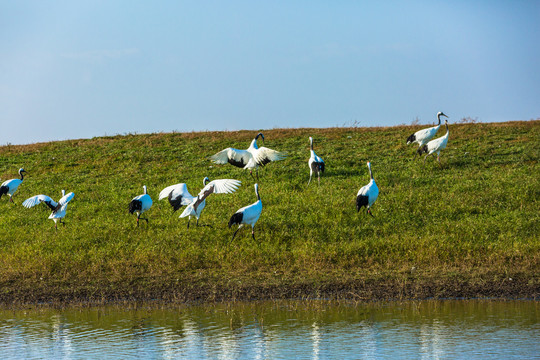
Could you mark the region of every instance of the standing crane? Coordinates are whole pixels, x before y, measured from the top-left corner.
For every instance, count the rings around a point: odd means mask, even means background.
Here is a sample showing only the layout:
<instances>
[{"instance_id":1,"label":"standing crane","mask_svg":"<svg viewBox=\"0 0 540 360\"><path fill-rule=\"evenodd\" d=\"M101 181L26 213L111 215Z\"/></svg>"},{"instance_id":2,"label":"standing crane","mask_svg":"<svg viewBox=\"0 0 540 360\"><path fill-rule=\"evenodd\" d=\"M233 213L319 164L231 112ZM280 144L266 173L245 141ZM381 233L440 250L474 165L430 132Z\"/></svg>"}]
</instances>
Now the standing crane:
<instances>
[{"instance_id":1,"label":"standing crane","mask_svg":"<svg viewBox=\"0 0 540 360\"><path fill-rule=\"evenodd\" d=\"M310 183L314 172L317 174L318 179L318 183L320 186L320 174L324 172L325 168L325 164L322 158L321 158L317 155L315 153L313 149L313 138L309 136L310 144L310 157L308 161L308 163L310 170L310 177L308 183L308 187Z\"/></svg>"},{"instance_id":2,"label":"standing crane","mask_svg":"<svg viewBox=\"0 0 540 360\"><path fill-rule=\"evenodd\" d=\"M139 226L139 220L142 219L148 223L148 218L141 218L141 215L151 207L153 203L151 197L147 193L147 188L145 184L143 186L144 193L133 198L128 207L129 213L133 215L134 211L137 215L137 226Z\"/></svg>"},{"instance_id":3,"label":"standing crane","mask_svg":"<svg viewBox=\"0 0 540 360\"><path fill-rule=\"evenodd\" d=\"M238 224L239 226L237 230L233 234L231 241L234 239L238 231L246 224L251 225L252 229L252 236L255 241L254 231L254 227L260 216L262 211L262 204L261 199L259 193L258 185L257 183L254 185L255 189L255 193L257 197L257 201L252 204L242 208L235 212L230 219L228 225L229 229L233 225Z\"/></svg>"},{"instance_id":4,"label":"standing crane","mask_svg":"<svg viewBox=\"0 0 540 360\"><path fill-rule=\"evenodd\" d=\"M440 151L446 148L449 136L448 120L445 120L446 131L445 135L439 138L432 140L422 147L420 154L424 153L428 154L424 158L424 164L427 157L435 152L437 155L437 161L441 167L440 158Z\"/></svg>"},{"instance_id":5,"label":"standing crane","mask_svg":"<svg viewBox=\"0 0 540 360\"><path fill-rule=\"evenodd\" d=\"M4 181L0 186L0 198L6 193L9 197L9 202L14 203L13 199L13 195L16 191L21 183L24 181L24 175L22 174L27 172L23 169L25 168L20 168L18 172L20 176L20 179L12 179Z\"/></svg>"},{"instance_id":6,"label":"standing crane","mask_svg":"<svg viewBox=\"0 0 540 360\"><path fill-rule=\"evenodd\" d=\"M368 170L369 168L370 179L369 183L361 188L360 189L357 194L356 203L357 211L359 211L361 207L366 207L367 213L373 216L371 212L371 207L377 199L379 192L379 190L376 184L373 176L370 162L367 162Z\"/></svg>"}]
</instances>

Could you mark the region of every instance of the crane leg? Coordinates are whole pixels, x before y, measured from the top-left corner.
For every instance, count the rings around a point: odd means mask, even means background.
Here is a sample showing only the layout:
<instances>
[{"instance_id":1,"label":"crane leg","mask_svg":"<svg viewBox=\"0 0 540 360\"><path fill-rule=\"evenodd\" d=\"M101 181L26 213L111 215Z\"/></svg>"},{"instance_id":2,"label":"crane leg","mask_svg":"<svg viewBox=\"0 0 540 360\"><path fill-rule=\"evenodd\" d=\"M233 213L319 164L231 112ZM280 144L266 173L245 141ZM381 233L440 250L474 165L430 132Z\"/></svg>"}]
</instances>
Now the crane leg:
<instances>
[{"instance_id":1,"label":"crane leg","mask_svg":"<svg viewBox=\"0 0 540 360\"><path fill-rule=\"evenodd\" d=\"M318 186L320 186L320 172L317 173L318 177Z\"/></svg>"},{"instance_id":2,"label":"crane leg","mask_svg":"<svg viewBox=\"0 0 540 360\"><path fill-rule=\"evenodd\" d=\"M256 181L256 180L252 173L252 170L250 170L250 173L254 181Z\"/></svg>"},{"instance_id":3,"label":"crane leg","mask_svg":"<svg viewBox=\"0 0 540 360\"><path fill-rule=\"evenodd\" d=\"M201 224L199 225L199 218L197 218L197 220L196 225L198 226L203 226L212 227L211 225L207 224Z\"/></svg>"},{"instance_id":4,"label":"crane leg","mask_svg":"<svg viewBox=\"0 0 540 360\"><path fill-rule=\"evenodd\" d=\"M187 229L189 229L191 216L189 216L188 219L187 225Z\"/></svg>"},{"instance_id":5,"label":"crane leg","mask_svg":"<svg viewBox=\"0 0 540 360\"><path fill-rule=\"evenodd\" d=\"M140 214L137 214L137 227L139 227L139 224Z\"/></svg>"},{"instance_id":6,"label":"crane leg","mask_svg":"<svg viewBox=\"0 0 540 360\"><path fill-rule=\"evenodd\" d=\"M237 229L233 234L231 241L230 240L229 245L234 239L237 233L243 226L243 224L240 224L240 225Z\"/></svg>"},{"instance_id":7,"label":"crane leg","mask_svg":"<svg viewBox=\"0 0 540 360\"><path fill-rule=\"evenodd\" d=\"M308 187L310 183L312 178L312 173L310 173L310 177L308 182L308 186L307 184Z\"/></svg>"},{"instance_id":8,"label":"crane leg","mask_svg":"<svg viewBox=\"0 0 540 360\"><path fill-rule=\"evenodd\" d=\"M237 233L240 229L240 226L233 234L231 241L231 243L234 239Z\"/></svg>"},{"instance_id":9,"label":"crane leg","mask_svg":"<svg viewBox=\"0 0 540 360\"><path fill-rule=\"evenodd\" d=\"M252 229L252 236L253 240L257 240L255 238L254 232L254 229Z\"/></svg>"},{"instance_id":10,"label":"crane leg","mask_svg":"<svg viewBox=\"0 0 540 360\"><path fill-rule=\"evenodd\" d=\"M367 211L367 213L373 217L374 217L374 216L369 208Z\"/></svg>"}]
</instances>

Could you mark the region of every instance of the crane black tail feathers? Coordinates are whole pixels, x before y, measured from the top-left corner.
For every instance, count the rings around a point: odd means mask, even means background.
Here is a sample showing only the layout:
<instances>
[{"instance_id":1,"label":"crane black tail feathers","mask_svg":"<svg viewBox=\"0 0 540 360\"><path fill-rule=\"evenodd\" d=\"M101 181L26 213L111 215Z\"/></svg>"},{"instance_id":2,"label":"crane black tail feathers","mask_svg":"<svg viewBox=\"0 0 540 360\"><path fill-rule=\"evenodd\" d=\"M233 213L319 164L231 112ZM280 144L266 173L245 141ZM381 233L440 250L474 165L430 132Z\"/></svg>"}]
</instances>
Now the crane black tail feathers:
<instances>
[{"instance_id":1,"label":"crane black tail feathers","mask_svg":"<svg viewBox=\"0 0 540 360\"><path fill-rule=\"evenodd\" d=\"M410 135L407 139L407 145L413 143L416 139L415 134Z\"/></svg>"},{"instance_id":2,"label":"crane black tail feathers","mask_svg":"<svg viewBox=\"0 0 540 360\"><path fill-rule=\"evenodd\" d=\"M7 194L8 190L8 187L6 186L1 186L0 189L0 197L1 199L2 195Z\"/></svg>"},{"instance_id":3,"label":"crane black tail feathers","mask_svg":"<svg viewBox=\"0 0 540 360\"><path fill-rule=\"evenodd\" d=\"M238 212L234 214L233 214L229 221L228 226L230 228L232 227L230 226L237 224L241 224L241 222L243 218L243 213L239 212Z\"/></svg>"},{"instance_id":4,"label":"crane black tail feathers","mask_svg":"<svg viewBox=\"0 0 540 360\"><path fill-rule=\"evenodd\" d=\"M418 154L418 155L422 155L424 153L428 153L428 149L427 145L424 145L424 146L420 148L417 150Z\"/></svg>"},{"instance_id":5,"label":"crane black tail feathers","mask_svg":"<svg viewBox=\"0 0 540 360\"><path fill-rule=\"evenodd\" d=\"M172 195L172 190L168 197L168 200L170 204L173 208L173 212L177 211L178 209L182 207L182 196L176 197L178 198L173 198Z\"/></svg>"},{"instance_id":6,"label":"crane black tail feathers","mask_svg":"<svg viewBox=\"0 0 540 360\"><path fill-rule=\"evenodd\" d=\"M138 200L133 200L129 203L129 207L128 207L130 215L131 214L135 213L134 212L142 210L142 202Z\"/></svg>"},{"instance_id":7,"label":"crane black tail feathers","mask_svg":"<svg viewBox=\"0 0 540 360\"><path fill-rule=\"evenodd\" d=\"M364 195L358 195L356 201L357 212L359 211L361 207L365 206L366 208L368 205L368 196Z\"/></svg>"}]
</instances>

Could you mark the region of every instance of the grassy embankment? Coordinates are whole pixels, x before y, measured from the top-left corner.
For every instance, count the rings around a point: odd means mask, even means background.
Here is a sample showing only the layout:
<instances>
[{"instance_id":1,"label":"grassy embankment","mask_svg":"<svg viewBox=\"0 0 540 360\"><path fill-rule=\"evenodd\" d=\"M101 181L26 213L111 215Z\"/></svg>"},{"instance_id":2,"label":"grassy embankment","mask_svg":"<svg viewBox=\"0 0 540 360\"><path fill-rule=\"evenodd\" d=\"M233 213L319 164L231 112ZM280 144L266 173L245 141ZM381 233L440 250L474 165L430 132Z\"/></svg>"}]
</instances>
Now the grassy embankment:
<instances>
[{"instance_id":1,"label":"grassy embankment","mask_svg":"<svg viewBox=\"0 0 540 360\"><path fill-rule=\"evenodd\" d=\"M286 160L268 165L260 171L260 191L264 209L256 228L257 241L253 241L247 228L241 230L234 241L228 246L233 230L227 228L228 219L239 208L255 201L253 182L248 172L229 166L213 165L206 157L226 147L246 148L256 131L130 135L26 145L0 147L0 179L14 178L22 165L29 173L15 195L16 206L0 199L0 302L145 300L158 299L174 301L273 298L305 298L319 296L368 300L399 298L502 296L539 298L540 290L540 121L497 124L450 124L450 142L442 154L442 169L432 157L425 163L412 157L415 147L403 144L409 134L426 126L406 126L387 128L278 129L265 131L266 146L289 153ZM213 226L186 229L186 219L179 219L166 201L157 202L159 191L169 185L185 181L193 195L200 190L203 177L241 179L242 187L233 195L211 195L200 221ZM65 225L56 231L44 205L25 210L20 202L33 195L43 193L59 199L61 188L76 194L69 206ZM381 194L373 208L374 218L355 210L355 199L358 189L369 181L366 161L370 159ZM141 192L146 183L155 205L145 214L151 221L136 228L135 217L127 213L128 202ZM327 162L327 171L318 187L316 181L306 188L308 178L309 136L314 136L316 152Z\"/></svg>"}]
</instances>

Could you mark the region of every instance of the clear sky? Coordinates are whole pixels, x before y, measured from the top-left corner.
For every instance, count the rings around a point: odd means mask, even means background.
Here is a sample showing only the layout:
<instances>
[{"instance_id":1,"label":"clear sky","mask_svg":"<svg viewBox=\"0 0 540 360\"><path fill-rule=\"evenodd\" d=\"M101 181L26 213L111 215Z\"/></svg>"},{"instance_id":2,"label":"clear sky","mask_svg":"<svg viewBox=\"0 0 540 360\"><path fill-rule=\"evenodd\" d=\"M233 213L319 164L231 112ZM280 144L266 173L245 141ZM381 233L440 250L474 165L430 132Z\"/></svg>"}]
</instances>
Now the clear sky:
<instances>
[{"instance_id":1,"label":"clear sky","mask_svg":"<svg viewBox=\"0 0 540 360\"><path fill-rule=\"evenodd\" d=\"M422 124L433 124L437 111L444 111L453 122L469 116L483 122L537 119L540 115L540 1L306 1L159 1L115 0L93 1L0 0L0 145L28 143L129 133L212 130L265 129L277 127L328 127L358 124L362 126L387 126L411 123L417 116Z\"/></svg>"}]
</instances>

